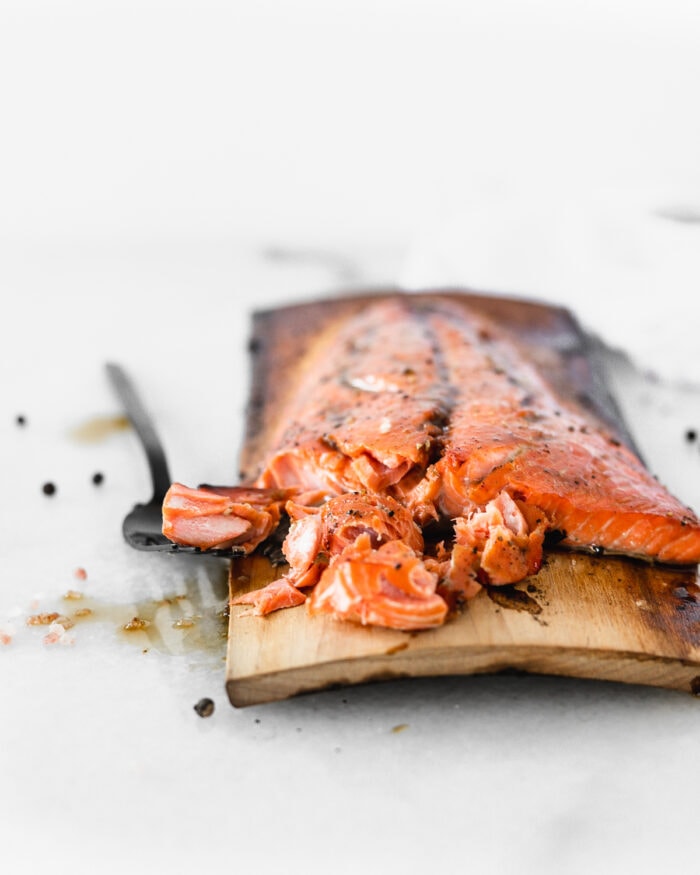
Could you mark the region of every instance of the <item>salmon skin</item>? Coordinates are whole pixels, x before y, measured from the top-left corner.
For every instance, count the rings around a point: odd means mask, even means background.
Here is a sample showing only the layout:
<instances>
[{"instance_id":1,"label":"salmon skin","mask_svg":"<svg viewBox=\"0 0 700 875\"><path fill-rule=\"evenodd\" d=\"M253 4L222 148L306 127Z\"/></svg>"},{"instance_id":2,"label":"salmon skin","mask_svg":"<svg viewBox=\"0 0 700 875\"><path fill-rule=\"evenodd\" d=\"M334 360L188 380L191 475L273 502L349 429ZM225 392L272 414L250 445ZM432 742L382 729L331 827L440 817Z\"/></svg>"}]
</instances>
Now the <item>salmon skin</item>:
<instances>
[{"instance_id":1,"label":"salmon skin","mask_svg":"<svg viewBox=\"0 0 700 875\"><path fill-rule=\"evenodd\" d=\"M253 549L271 534L283 511L291 522L283 547L289 570L279 581L238 599L260 614L306 601L310 613L328 613L340 619L401 629L424 629L442 625L451 608L475 596L483 586L515 583L539 571L547 536L572 549L619 553L661 563L695 564L700 561L700 521L651 475L634 451L624 444L619 433L576 397L567 397L544 373L515 335L455 294L395 295L374 298L322 333L298 368L294 389L277 408L266 432L266 452L249 483L230 496L198 494L180 485L165 502L164 515L171 533L185 511L195 516L198 505L213 532ZM228 501L229 528L217 522L213 501ZM189 530L200 531L189 516Z\"/></svg>"}]
</instances>

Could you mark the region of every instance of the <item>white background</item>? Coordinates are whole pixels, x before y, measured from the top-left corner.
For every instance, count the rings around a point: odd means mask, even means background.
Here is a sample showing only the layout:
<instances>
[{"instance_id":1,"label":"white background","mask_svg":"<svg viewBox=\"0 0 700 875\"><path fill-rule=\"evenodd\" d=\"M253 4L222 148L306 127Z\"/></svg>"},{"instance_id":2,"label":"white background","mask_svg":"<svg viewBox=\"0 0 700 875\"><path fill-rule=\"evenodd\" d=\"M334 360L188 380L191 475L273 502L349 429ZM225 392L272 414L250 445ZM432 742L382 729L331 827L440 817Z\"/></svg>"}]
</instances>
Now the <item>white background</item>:
<instances>
[{"instance_id":1,"label":"white background","mask_svg":"<svg viewBox=\"0 0 700 875\"><path fill-rule=\"evenodd\" d=\"M2 454L0 623L15 626L13 643L0 648L0 859L12 872L158 871L357 872L477 871L482 872L652 872L693 864L700 711L694 699L663 691L542 678L467 678L366 687L236 711L223 695L223 643L211 636L199 648L185 649L164 614L162 649L121 641L115 617L149 600L186 592L210 619L225 599L220 565L133 554L119 540L120 517L149 491L145 466L133 434L116 432L95 445L75 441L75 426L120 410L101 369L110 357L128 366L163 432L174 476L188 483L234 478L247 390L246 336L251 309L367 285L431 286L452 283L558 300L637 364L613 379L649 464L685 502L700 506L700 453L682 439L685 428L700 426L697 290L700 276L700 6L694 2L179 2L0 2L0 397ZM40 630L23 627L32 603L53 610L67 589L79 587L110 608L109 619L76 628L73 647L46 647ZM200 721L191 707L204 694L216 700L215 715ZM52 500L40 492L48 478L59 486ZM89 482L95 469L106 472L102 489ZM88 568L87 583L74 581L76 566Z\"/></svg>"}]
</instances>

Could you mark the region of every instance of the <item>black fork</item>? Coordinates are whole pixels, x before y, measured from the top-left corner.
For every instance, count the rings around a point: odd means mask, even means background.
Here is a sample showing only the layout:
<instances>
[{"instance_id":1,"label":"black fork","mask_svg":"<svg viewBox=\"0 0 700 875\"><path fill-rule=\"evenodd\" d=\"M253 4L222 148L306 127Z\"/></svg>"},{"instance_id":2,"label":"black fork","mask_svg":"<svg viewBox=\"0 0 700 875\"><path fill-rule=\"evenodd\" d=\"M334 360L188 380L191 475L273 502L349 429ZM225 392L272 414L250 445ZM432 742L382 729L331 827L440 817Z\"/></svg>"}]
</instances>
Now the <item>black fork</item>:
<instances>
[{"instance_id":1,"label":"black fork","mask_svg":"<svg viewBox=\"0 0 700 875\"><path fill-rule=\"evenodd\" d=\"M146 456L152 481L153 495L146 504L137 503L125 517L121 529L128 544L138 550L200 555L232 557L245 555L241 548L201 550L197 547L181 546L170 541L162 533L162 504L167 491L172 483L164 450L153 423L131 381L121 366L109 362L106 366L108 376L120 399L127 415L142 443Z\"/></svg>"}]
</instances>

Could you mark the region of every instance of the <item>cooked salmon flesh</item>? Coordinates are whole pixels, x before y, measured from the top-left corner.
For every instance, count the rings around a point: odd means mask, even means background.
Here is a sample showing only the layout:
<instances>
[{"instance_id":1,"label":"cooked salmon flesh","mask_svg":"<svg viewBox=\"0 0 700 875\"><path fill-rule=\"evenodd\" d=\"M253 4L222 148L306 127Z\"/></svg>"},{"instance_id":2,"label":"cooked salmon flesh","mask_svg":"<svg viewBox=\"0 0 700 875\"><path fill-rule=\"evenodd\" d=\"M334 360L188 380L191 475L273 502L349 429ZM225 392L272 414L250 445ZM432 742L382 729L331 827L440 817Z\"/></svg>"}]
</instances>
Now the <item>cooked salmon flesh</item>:
<instances>
[{"instance_id":1,"label":"cooked salmon flesh","mask_svg":"<svg viewBox=\"0 0 700 875\"><path fill-rule=\"evenodd\" d=\"M402 629L428 629L443 624L451 608L475 596L484 587L518 582L539 572L547 536L572 549L618 553L661 563L692 564L700 563L700 520L663 487L619 436L574 398L561 397L508 332L452 297L396 295L381 298L337 326L305 361L295 392L279 413L264 464L252 483L228 489L190 488L174 483L164 503L164 534L175 542L207 548L236 545L250 552L272 535L285 514L291 523L282 548L288 564L282 577L265 588L238 598L259 614L306 602L306 610L356 622Z\"/></svg>"}]
</instances>

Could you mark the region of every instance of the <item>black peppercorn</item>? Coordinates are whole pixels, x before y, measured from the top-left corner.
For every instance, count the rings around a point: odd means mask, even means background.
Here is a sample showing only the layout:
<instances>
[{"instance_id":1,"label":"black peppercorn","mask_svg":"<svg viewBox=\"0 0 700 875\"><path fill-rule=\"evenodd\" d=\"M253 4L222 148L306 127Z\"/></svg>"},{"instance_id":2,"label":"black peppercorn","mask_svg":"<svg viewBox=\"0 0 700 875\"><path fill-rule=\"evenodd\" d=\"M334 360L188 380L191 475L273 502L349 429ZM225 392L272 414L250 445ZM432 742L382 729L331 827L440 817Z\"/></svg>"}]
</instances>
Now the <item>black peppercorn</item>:
<instances>
[{"instance_id":1,"label":"black peppercorn","mask_svg":"<svg viewBox=\"0 0 700 875\"><path fill-rule=\"evenodd\" d=\"M215 706L213 701L209 698L202 698L195 704L194 709L200 717L209 717L214 712Z\"/></svg>"}]
</instances>

